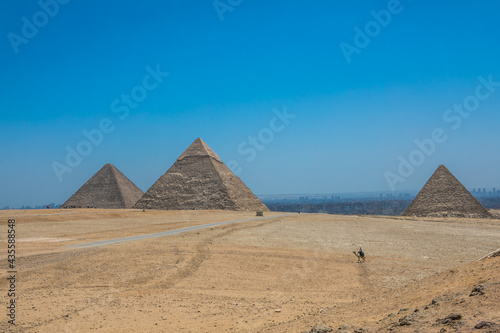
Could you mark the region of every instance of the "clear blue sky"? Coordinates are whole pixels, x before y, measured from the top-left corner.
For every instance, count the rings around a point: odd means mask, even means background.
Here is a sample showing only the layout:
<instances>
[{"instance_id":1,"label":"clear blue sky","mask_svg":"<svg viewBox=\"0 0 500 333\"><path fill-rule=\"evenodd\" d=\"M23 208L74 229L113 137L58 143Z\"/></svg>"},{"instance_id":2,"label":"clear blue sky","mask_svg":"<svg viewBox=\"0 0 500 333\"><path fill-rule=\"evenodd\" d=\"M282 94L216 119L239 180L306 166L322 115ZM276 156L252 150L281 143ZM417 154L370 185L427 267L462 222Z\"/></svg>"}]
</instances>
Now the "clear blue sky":
<instances>
[{"instance_id":1,"label":"clear blue sky","mask_svg":"<svg viewBox=\"0 0 500 333\"><path fill-rule=\"evenodd\" d=\"M43 1L7 1L0 4L0 94L0 207L63 202L106 163L112 163L145 192L192 142L199 136L228 164L238 164L239 177L257 194L326 193L390 190L386 172L402 177L392 185L395 190L419 190L439 164L444 164L468 187L500 187L500 86L478 87L481 99L474 97L481 77L500 82L500 4L496 1L396 1L263 1L237 0L205 1L60 1L65 4ZM448 138L418 162L419 152L412 155L419 164L408 174L398 174L399 157L407 158L418 149L414 141L428 139L435 128L441 128ZM113 131L104 134L75 167L66 164L67 147L85 149L84 131L96 130L108 118ZM467 118L447 110L466 101L472 109ZM72 170L56 176L54 161ZM296 116L292 119L276 119L276 110ZM149 75L148 68L162 72L157 82ZM136 97L128 106L121 98L134 92ZM247 137L256 136L259 151Z\"/></svg>"}]
</instances>

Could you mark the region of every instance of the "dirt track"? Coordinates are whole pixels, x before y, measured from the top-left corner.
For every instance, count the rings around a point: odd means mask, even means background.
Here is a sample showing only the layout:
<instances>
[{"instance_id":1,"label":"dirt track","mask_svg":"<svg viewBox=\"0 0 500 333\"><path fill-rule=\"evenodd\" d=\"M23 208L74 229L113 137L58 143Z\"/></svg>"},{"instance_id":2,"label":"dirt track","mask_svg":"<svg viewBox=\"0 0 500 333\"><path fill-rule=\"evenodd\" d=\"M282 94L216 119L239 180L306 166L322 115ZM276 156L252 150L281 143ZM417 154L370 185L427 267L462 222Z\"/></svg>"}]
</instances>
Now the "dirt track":
<instances>
[{"instance_id":1,"label":"dirt track","mask_svg":"<svg viewBox=\"0 0 500 333\"><path fill-rule=\"evenodd\" d=\"M67 249L66 245L151 233L216 222L253 218L255 214L216 211L162 212L82 210L54 211L1 211L0 219L16 217L18 249L18 289L17 332L83 332L95 330L106 332L227 332L299 332L316 322L356 325L371 325L403 303L400 293L411 286L426 283L422 278L435 279L438 286L439 277L450 273L446 271L470 262L499 247L500 220L411 219L380 217L338 216L311 214L252 221L164 237L86 249ZM421 298L439 295L442 290L430 288L425 294L408 296L408 302L417 302ZM369 258L365 264L357 264L353 253L361 244ZM365 308L366 314L362 318L357 314L359 307ZM4 319L0 324L0 328L11 328ZM1 280L0 287L6 291L7 281ZM2 229L1 239L5 244L6 234ZM375 306L374 300L384 305Z\"/></svg>"}]
</instances>

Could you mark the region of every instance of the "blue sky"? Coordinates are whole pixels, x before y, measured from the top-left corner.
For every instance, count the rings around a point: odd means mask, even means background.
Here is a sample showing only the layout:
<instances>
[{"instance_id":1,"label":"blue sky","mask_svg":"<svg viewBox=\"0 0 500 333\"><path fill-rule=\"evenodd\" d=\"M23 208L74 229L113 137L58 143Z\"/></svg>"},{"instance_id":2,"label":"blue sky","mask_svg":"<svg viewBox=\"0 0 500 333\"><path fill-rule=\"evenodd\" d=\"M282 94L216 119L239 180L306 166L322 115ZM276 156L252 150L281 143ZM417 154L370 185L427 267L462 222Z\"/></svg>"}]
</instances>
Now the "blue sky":
<instances>
[{"instance_id":1,"label":"blue sky","mask_svg":"<svg viewBox=\"0 0 500 333\"><path fill-rule=\"evenodd\" d=\"M198 136L220 156L256 194L329 193L420 189L438 165L443 163L468 187L500 187L500 83L500 38L499 3L495 1L315 1L251 1L247 0L193 1L98 1L38 0L0 3L0 86L2 97L0 101L0 207L63 202L106 163L112 163L145 192ZM66 163L67 149L90 148L86 153L72 168ZM98 130L103 120L113 129L94 138L98 144L91 144L82 131ZM427 142L435 129L441 129L447 139L421 149L414 141ZM465 103L472 109L466 117L446 110ZM402 158L412 165L409 171L400 166ZM127 95L137 97L127 105L121 98ZM158 71L162 74L156 82L150 72ZM345 55L345 45L357 51ZM250 136L256 138L258 147L252 145ZM284 120L276 116L289 114Z\"/></svg>"}]
</instances>

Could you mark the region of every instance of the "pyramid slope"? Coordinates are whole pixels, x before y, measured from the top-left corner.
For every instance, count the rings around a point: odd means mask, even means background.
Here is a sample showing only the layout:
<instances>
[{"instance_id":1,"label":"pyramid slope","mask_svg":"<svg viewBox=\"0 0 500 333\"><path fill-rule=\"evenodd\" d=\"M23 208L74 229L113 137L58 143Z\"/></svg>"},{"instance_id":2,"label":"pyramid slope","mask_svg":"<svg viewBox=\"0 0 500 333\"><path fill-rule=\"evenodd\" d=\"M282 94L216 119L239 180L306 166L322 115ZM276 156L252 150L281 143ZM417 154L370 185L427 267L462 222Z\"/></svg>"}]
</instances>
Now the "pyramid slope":
<instances>
[{"instance_id":1,"label":"pyramid slope","mask_svg":"<svg viewBox=\"0 0 500 333\"><path fill-rule=\"evenodd\" d=\"M130 208L140 199L143 194L141 190L115 167L111 164L106 164L93 176L74 194L61 206L64 207L80 207L84 208L88 206L93 207L113 209L116 208Z\"/></svg>"},{"instance_id":2,"label":"pyramid slope","mask_svg":"<svg viewBox=\"0 0 500 333\"><path fill-rule=\"evenodd\" d=\"M440 165L402 215L407 216L440 216L444 217L448 216L459 217L482 218L491 218L491 215L479 202L453 175L444 165Z\"/></svg>"},{"instance_id":3,"label":"pyramid slope","mask_svg":"<svg viewBox=\"0 0 500 333\"><path fill-rule=\"evenodd\" d=\"M199 137L185 151L165 174L160 177L134 206L134 208L139 208L171 210L211 210L270 211L251 191L220 159Z\"/></svg>"}]
</instances>

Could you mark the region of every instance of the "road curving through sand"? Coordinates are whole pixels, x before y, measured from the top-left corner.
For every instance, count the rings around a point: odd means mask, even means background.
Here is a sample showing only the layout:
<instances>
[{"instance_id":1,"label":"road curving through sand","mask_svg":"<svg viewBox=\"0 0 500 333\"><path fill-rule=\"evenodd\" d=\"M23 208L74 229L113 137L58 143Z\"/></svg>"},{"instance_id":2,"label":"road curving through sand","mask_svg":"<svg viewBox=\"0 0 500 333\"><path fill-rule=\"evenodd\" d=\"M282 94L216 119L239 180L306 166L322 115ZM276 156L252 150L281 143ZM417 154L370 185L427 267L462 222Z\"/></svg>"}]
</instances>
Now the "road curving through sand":
<instances>
[{"instance_id":1,"label":"road curving through sand","mask_svg":"<svg viewBox=\"0 0 500 333\"><path fill-rule=\"evenodd\" d=\"M218 222L190 227L156 233L112 239L98 241L86 243L69 245L67 248L84 248L105 246L115 244L134 241L139 240L161 237L183 233L203 229L221 226L224 225L237 223L249 221L270 219L288 216L293 215L298 215L295 213L265 217L261 217L249 219L237 220L230 221Z\"/></svg>"}]
</instances>

